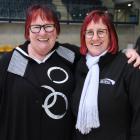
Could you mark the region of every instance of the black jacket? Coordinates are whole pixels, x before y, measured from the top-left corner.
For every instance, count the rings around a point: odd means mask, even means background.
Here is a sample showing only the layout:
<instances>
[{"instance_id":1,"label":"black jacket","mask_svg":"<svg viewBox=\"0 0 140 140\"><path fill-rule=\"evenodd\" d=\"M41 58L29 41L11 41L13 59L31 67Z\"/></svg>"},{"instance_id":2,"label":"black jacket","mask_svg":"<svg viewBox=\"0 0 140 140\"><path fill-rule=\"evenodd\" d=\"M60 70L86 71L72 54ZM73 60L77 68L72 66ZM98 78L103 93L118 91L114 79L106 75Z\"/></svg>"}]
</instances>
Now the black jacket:
<instances>
[{"instance_id":1,"label":"black jacket","mask_svg":"<svg viewBox=\"0 0 140 140\"><path fill-rule=\"evenodd\" d=\"M137 68L133 68L133 66L127 64L127 60L123 53L119 53L115 55L107 54L100 58L99 64L100 70L100 79L98 97L99 116L100 122L100 127L96 129L92 129L90 133L86 135L83 135L77 130L76 129L75 140L132 140L140 140L140 70ZM82 57L78 64L76 72L76 88L73 95L73 111L76 117L77 117L77 115L79 104L81 94L83 86L88 70L86 63L85 57Z\"/></svg>"}]
</instances>

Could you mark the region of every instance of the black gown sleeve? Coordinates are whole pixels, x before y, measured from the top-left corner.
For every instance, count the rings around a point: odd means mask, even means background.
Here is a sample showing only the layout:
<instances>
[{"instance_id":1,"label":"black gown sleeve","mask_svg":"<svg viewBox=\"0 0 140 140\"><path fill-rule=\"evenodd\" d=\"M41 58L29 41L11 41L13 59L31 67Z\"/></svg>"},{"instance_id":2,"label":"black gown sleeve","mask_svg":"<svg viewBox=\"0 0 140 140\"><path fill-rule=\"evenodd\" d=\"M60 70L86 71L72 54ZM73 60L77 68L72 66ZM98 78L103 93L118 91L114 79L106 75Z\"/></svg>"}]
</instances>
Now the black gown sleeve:
<instances>
[{"instance_id":1,"label":"black gown sleeve","mask_svg":"<svg viewBox=\"0 0 140 140\"><path fill-rule=\"evenodd\" d=\"M1 104L3 90L6 85L6 77L8 65L11 57L12 52L9 52L5 54L0 58L0 106Z\"/></svg>"},{"instance_id":2,"label":"black gown sleeve","mask_svg":"<svg viewBox=\"0 0 140 140\"><path fill-rule=\"evenodd\" d=\"M130 134L130 140L140 140L140 70L137 68L132 68L134 67L129 65L129 67L127 69L128 72L125 80L126 84L126 87L128 91L129 102L130 104L131 113L131 117Z\"/></svg>"}]
</instances>

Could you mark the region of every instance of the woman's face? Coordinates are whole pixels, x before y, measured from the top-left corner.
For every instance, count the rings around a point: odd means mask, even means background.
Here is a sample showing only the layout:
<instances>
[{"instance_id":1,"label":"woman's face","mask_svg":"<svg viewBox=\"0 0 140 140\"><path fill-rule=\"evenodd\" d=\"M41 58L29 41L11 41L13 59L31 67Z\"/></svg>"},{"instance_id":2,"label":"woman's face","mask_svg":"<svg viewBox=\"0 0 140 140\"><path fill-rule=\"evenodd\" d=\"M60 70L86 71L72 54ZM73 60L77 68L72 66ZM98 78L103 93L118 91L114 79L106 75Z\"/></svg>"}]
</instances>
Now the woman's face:
<instances>
[{"instance_id":1,"label":"woman's face","mask_svg":"<svg viewBox=\"0 0 140 140\"><path fill-rule=\"evenodd\" d=\"M88 25L85 33L85 40L88 51L92 56L97 56L101 54L106 50L108 49L110 40L109 39L109 35L107 26L102 23L102 20L98 20L100 21L96 23L92 20Z\"/></svg>"},{"instance_id":2,"label":"woman's face","mask_svg":"<svg viewBox=\"0 0 140 140\"><path fill-rule=\"evenodd\" d=\"M53 48L56 41L57 35L56 29L54 23L54 22L46 20L42 20L40 16L38 16L37 19L31 22L30 29L29 33L30 45L33 51L39 55L43 55L41 56L48 54L52 48ZM42 27L40 26L45 25Z\"/></svg>"}]
</instances>

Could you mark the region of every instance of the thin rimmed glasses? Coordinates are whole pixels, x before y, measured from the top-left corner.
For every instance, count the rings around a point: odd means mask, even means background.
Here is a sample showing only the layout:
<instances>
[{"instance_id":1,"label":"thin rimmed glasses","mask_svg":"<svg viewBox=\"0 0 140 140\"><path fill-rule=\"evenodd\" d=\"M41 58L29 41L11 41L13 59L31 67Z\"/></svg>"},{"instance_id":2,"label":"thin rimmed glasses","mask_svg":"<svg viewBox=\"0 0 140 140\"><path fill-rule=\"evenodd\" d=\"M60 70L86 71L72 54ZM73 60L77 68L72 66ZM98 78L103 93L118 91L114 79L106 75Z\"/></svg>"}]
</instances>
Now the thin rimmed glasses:
<instances>
[{"instance_id":1,"label":"thin rimmed glasses","mask_svg":"<svg viewBox=\"0 0 140 140\"><path fill-rule=\"evenodd\" d=\"M31 25L30 28L31 32L34 33L39 33L41 30L43 28L45 32L49 33L54 31L55 27L55 25L53 24L46 24L42 25Z\"/></svg>"},{"instance_id":2,"label":"thin rimmed glasses","mask_svg":"<svg viewBox=\"0 0 140 140\"><path fill-rule=\"evenodd\" d=\"M104 38L105 37L107 33L107 29L99 29L95 32L97 32L97 36L100 38ZM93 38L94 34L94 31L92 30L86 30L85 33L85 37L89 39Z\"/></svg>"}]
</instances>

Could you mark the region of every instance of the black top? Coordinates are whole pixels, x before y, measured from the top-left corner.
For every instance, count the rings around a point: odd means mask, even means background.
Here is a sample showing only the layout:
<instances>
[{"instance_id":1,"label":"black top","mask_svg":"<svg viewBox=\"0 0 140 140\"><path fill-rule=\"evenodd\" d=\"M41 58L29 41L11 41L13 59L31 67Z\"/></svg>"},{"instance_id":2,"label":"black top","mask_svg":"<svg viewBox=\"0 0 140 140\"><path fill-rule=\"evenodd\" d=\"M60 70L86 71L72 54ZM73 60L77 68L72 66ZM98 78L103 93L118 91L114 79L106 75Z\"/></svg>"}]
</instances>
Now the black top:
<instances>
[{"instance_id":1,"label":"black top","mask_svg":"<svg viewBox=\"0 0 140 140\"><path fill-rule=\"evenodd\" d=\"M78 130L76 131L75 140L140 140L140 70L137 68L133 68L133 66L127 64L127 58L121 53L119 53L115 55L107 54L105 56L101 57L99 62L100 72L98 99L99 115L100 123L100 127L96 129L92 129L90 133L86 135L82 135ZM85 57L82 57L78 64L76 72L76 88L73 95L73 111L75 116L77 117L77 115L79 104L81 94L83 86L86 76L88 72L88 67L86 66L86 62Z\"/></svg>"},{"instance_id":2,"label":"black top","mask_svg":"<svg viewBox=\"0 0 140 140\"><path fill-rule=\"evenodd\" d=\"M71 111L71 105L70 107L72 93L74 88L74 78L73 74L76 61L78 60L79 54L75 53L77 52L75 46L67 44L62 44L56 43L54 48L55 50L53 54L43 63L38 63L34 60L29 57L27 53L27 47L29 42L24 43L26 44L20 46L20 49L15 49L11 52L5 55L0 61L0 140L71 140L72 132L74 125L74 120Z\"/></svg>"}]
</instances>

